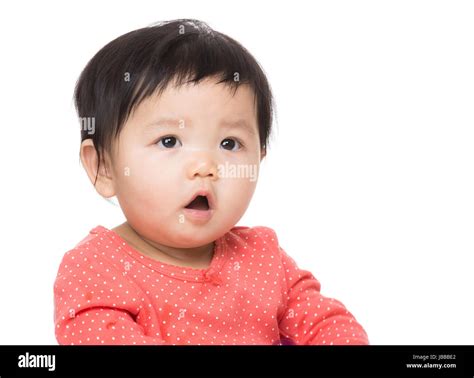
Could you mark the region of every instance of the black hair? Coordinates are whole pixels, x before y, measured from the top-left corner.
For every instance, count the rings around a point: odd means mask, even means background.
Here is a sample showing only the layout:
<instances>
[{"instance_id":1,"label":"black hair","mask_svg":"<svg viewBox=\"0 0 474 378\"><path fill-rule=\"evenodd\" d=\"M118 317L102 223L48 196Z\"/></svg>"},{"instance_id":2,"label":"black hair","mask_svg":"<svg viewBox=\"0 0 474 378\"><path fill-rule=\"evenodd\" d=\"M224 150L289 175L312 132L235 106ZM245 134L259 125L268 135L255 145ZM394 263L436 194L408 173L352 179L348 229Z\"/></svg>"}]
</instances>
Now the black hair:
<instances>
[{"instance_id":1,"label":"black hair","mask_svg":"<svg viewBox=\"0 0 474 378\"><path fill-rule=\"evenodd\" d=\"M249 84L254 93L259 131L260 147L266 152L271 130L273 114L273 99L270 86L262 69L256 60L240 43L229 37L212 29L204 22L192 19L179 19L159 23L124 34L106 45L90 60L82 72L76 84L74 95L75 106L80 120L93 117L95 126L93 134L85 128L81 128L81 142L87 139L92 139L98 155L98 169L102 161L104 152L110 151L113 140L117 137L132 111L145 99L157 91L160 95L174 79L177 86L190 82L198 83L208 77L216 77L231 88L235 92L240 84Z\"/></svg>"}]
</instances>

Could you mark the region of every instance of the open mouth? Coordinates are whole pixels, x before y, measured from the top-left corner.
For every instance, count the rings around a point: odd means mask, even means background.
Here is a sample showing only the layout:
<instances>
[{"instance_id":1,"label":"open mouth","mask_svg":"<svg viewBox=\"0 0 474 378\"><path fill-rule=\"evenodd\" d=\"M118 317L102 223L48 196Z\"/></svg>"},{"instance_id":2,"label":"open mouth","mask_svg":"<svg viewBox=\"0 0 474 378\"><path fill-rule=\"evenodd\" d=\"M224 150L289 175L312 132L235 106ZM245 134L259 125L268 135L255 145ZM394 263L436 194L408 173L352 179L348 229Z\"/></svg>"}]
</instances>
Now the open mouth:
<instances>
[{"instance_id":1,"label":"open mouth","mask_svg":"<svg viewBox=\"0 0 474 378\"><path fill-rule=\"evenodd\" d=\"M205 211L210 209L208 200L206 196L199 195L193 199L185 208L189 209Z\"/></svg>"}]
</instances>

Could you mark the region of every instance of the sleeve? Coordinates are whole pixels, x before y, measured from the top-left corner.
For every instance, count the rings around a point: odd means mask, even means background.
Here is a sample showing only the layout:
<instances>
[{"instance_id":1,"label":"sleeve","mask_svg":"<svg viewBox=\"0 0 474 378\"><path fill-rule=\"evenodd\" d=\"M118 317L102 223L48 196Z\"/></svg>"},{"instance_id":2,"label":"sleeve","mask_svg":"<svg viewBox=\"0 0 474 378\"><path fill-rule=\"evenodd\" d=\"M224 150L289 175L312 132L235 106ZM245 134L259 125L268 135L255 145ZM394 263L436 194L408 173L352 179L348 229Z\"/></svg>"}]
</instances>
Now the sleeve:
<instances>
[{"instance_id":1,"label":"sleeve","mask_svg":"<svg viewBox=\"0 0 474 378\"><path fill-rule=\"evenodd\" d=\"M367 333L340 301L320 295L320 282L308 271L299 269L295 261L279 246L279 248L283 271L283 296L286 300L286 304L278 319L281 336L291 344L302 345L369 345Z\"/></svg>"},{"instance_id":2,"label":"sleeve","mask_svg":"<svg viewBox=\"0 0 474 378\"><path fill-rule=\"evenodd\" d=\"M121 272L109 264L105 264L95 255L89 258L76 250L72 250L65 255L60 265L54 286L54 312L55 334L58 343L62 345L118 345L143 344L160 345L165 344L158 331L155 335L145 335L143 323L150 319L150 314L143 312L147 305L138 293L138 289L128 278L125 272Z\"/></svg>"}]
</instances>

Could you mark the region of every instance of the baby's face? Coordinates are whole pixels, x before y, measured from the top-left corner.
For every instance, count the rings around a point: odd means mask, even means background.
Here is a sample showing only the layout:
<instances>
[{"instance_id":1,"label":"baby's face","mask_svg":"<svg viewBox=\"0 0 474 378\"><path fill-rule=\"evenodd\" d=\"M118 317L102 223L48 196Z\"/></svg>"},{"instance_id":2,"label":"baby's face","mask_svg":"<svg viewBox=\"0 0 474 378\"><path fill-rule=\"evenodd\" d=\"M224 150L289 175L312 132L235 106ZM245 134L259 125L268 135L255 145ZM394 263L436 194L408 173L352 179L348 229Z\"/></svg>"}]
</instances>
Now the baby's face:
<instances>
[{"instance_id":1,"label":"baby's face","mask_svg":"<svg viewBox=\"0 0 474 378\"><path fill-rule=\"evenodd\" d=\"M127 220L137 233L152 241L173 247L190 248L205 245L217 239L234 226L246 211L255 190L260 162L262 157L258 133L257 117L252 89L246 85L240 85L234 96L230 88L211 79L207 79L198 84L187 84L178 88L171 85L159 96L155 95L143 101L130 116L123 128L114 149L112 171L114 191ZM200 190L207 200L191 202Z\"/></svg>"}]
</instances>

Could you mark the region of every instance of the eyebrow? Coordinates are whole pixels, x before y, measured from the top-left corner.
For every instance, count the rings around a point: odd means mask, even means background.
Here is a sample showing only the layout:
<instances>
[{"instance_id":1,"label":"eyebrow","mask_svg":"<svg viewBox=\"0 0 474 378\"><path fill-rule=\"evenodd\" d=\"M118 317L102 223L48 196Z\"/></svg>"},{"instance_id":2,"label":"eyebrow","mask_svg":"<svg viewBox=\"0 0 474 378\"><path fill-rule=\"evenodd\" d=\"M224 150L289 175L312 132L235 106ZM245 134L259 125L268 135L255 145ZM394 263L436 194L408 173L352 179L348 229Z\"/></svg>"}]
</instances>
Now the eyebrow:
<instances>
[{"instance_id":1,"label":"eyebrow","mask_svg":"<svg viewBox=\"0 0 474 378\"><path fill-rule=\"evenodd\" d=\"M244 119L240 119L236 120L225 120L220 122L220 126L225 129L237 129L241 128L254 136L256 134L254 128ZM149 124L147 124L146 128L153 127L180 127L181 125L185 125L185 127L192 127L192 123L186 123L184 119L166 118L162 118Z\"/></svg>"}]
</instances>

